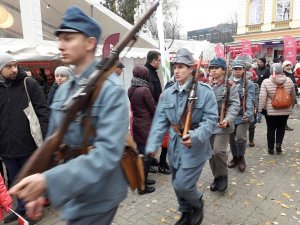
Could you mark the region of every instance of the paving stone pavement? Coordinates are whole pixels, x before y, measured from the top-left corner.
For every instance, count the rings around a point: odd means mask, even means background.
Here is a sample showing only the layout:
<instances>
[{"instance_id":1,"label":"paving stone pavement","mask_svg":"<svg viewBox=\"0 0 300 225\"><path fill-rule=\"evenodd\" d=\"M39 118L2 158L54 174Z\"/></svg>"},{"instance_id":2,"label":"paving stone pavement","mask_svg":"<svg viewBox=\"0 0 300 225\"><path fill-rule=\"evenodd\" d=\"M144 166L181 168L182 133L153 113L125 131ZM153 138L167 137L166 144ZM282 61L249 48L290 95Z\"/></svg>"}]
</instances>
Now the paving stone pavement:
<instances>
[{"instance_id":1,"label":"paving stone pavement","mask_svg":"<svg viewBox=\"0 0 300 225\"><path fill-rule=\"evenodd\" d=\"M204 192L205 210L205 216L202 224L207 225L269 225L273 224L286 225L296 225L300 223L300 139L298 135L300 132L300 110L298 107L288 121L288 125L294 129L294 131L287 131L284 139L283 148L283 154L271 156L267 154L266 140L266 127L264 118L262 123L257 124L255 144L254 148L247 148L246 158L247 168L245 172L241 173L236 169L230 169L229 174L229 186L227 191L222 195L217 193L213 193L209 190L209 186L213 179L208 163L206 165L198 183L198 188ZM129 191L128 196L125 201L121 203L113 224L114 225L145 225L174 224L179 219L180 215L177 209L177 201L170 182L171 175L151 174L149 177L156 180L156 192L140 196ZM46 225L61 225L66 224L59 220L59 211L46 207L44 219L37 224Z\"/></svg>"}]
</instances>

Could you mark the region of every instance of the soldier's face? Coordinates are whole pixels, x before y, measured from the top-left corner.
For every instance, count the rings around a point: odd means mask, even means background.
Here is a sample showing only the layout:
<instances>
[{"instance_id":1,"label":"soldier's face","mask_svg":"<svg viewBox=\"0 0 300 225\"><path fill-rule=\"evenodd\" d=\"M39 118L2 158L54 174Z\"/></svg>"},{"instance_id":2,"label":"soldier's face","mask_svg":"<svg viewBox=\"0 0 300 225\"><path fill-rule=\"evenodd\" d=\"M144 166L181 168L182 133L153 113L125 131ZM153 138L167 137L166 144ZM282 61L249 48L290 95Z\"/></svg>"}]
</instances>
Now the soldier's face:
<instances>
[{"instance_id":1,"label":"soldier's face","mask_svg":"<svg viewBox=\"0 0 300 225\"><path fill-rule=\"evenodd\" d=\"M15 80L18 72L17 63L15 62L11 62L7 64L6 64L2 70L1 69L1 74L3 78L13 80Z\"/></svg>"},{"instance_id":2,"label":"soldier's face","mask_svg":"<svg viewBox=\"0 0 300 225\"><path fill-rule=\"evenodd\" d=\"M60 56L63 63L69 64L78 65L84 62L89 52L94 50L96 46L96 42L94 38L88 37L80 33L62 33L58 35L58 43L59 49L61 52L61 56Z\"/></svg>"},{"instance_id":3,"label":"soldier's face","mask_svg":"<svg viewBox=\"0 0 300 225\"><path fill-rule=\"evenodd\" d=\"M188 67L187 65L183 64L175 64L173 65L174 71L175 80L179 82L182 86L187 81L189 77L192 72L192 67Z\"/></svg>"},{"instance_id":4,"label":"soldier's face","mask_svg":"<svg viewBox=\"0 0 300 225\"><path fill-rule=\"evenodd\" d=\"M211 66L210 69L210 73L214 80L218 80L224 75L225 71L220 67L215 66Z\"/></svg>"},{"instance_id":5,"label":"soldier's face","mask_svg":"<svg viewBox=\"0 0 300 225\"><path fill-rule=\"evenodd\" d=\"M233 76L236 78L241 78L245 72L246 71L242 68L233 68Z\"/></svg>"}]
</instances>

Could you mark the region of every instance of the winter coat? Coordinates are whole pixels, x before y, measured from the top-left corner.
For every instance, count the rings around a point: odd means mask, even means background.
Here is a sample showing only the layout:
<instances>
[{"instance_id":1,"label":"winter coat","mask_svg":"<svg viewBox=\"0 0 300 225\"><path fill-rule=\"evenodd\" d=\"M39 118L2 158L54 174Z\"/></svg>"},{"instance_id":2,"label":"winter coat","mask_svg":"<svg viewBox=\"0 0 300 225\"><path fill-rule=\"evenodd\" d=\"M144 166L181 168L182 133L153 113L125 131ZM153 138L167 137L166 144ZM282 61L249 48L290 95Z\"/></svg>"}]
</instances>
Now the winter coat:
<instances>
[{"instance_id":1,"label":"winter coat","mask_svg":"<svg viewBox=\"0 0 300 225\"><path fill-rule=\"evenodd\" d=\"M266 109L267 111L267 115L274 116L285 115L289 115L292 113L292 109L294 105L295 99L295 92L294 85L291 79L287 77L283 74L279 74L281 75L277 75L273 78L271 75L268 79L264 80L261 86L259 98L259 112L263 111L262 110L262 109ZM277 84L283 84L286 91L290 94L291 94L293 104L289 108L281 109L276 109L272 107L272 98L274 95L276 91Z\"/></svg>"},{"instance_id":2,"label":"winter coat","mask_svg":"<svg viewBox=\"0 0 300 225\"><path fill-rule=\"evenodd\" d=\"M131 108L133 113L133 124L132 122L133 137L137 144L145 145L147 140L148 135L151 127L152 119L153 119L156 107L156 104L153 97L151 92L150 85L145 81L141 79L134 77L131 82L131 86L128 91L128 96L131 104Z\"/></svg>"},{"instance_id":3,"label":"winter coat","mask_svg":"<svg viewBox=\"0 0 300 225\"><path fill-rule=\"evenodd\" d=\"M31 135L29 122L23 110L28 107L28 100L24 85L24 79L27 75L23 69L19 68L16 79L8 82L2 78L0 80L0 132L1 139L0 140L0 156L4 158L15 158L26 157L32 154L36 148L36 145ZM29 93L35 112L39 120L43 137L46 135L48 123L49 111L44 94L43 94L39 85L34 79L29 77L26 81L28 93Z\"/></svg>"},{"instance_id":4,"label":"winter coat","mask_svg":"<svg viewBox=\"0 0 300 225\"><path fill-rule=\"evenodd\" d=\"M0 174L0 208L0 219L2 222L3 218L3 213L2 209L6 210L5 211L5 212L9 212L9 208L13 207L12 206L12 199L8 192L6 187L2 176Z\"/></svg>"},{"instance_id":5,"label":"winter coat","mask_svg":"<svg viewBox=\"0 0 300 225\"><path fill-rule=\"evenodd\" d=\"M54 97L55 93L59 86L58 84L54 83L51 87L47 98L47 102L49 106L50 106Z\"/></svg>"},{"instance_id":6,"label":"winter coat","mask_svg":"<svg viewBox=\"0 0 300 225\"><path fill-rule=\"evenodd\" d=\"M261 67L256 68L256 71L255 69L258 79L256 83L257 83L260 87L264 79L267 79L270 75L270 70L269 68L265 66L266 67L260 68Z\"/></svg>"},{"instance_id":7,"label":"winter coat","mask_svg":"<svg viewBox=\"0 0 300 225\"><path fill-rule=\"evenodd\" d=\"M289 77L292 81L295 85L296 83L296 79L295 81L294 73L292 72L288 72L284 70L283 71L285 76L286 74L286 77Z\"/></svg>"},{"instance_id":8,"label":"winter coat","mask_svg":"<svg viewBox=\"0 0 300 225\"><path fill-rule=\"evenodd\" d=\"M151 82L153 86L152 95L157 105L159 98L162 92L161 82L160 81L157 73L157 69L150 64L146 62L145 67L148 68L151 79Z\"/></svg>"}]
</instances>

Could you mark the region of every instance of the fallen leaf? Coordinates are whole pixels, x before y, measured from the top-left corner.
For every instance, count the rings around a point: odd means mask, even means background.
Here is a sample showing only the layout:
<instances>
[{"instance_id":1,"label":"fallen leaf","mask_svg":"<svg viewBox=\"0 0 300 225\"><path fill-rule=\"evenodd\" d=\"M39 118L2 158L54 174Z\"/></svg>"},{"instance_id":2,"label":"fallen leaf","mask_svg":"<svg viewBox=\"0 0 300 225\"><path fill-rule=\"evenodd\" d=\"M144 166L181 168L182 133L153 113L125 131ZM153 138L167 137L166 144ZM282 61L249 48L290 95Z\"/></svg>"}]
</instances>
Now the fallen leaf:
<instances>
[{"instance_id":1,"label":"fallen leaf","mask_svg":"<svg viewBox=\"0 0 300 225\"><path fill-rule=\"evenodd\" d=\"M287 198L290 199L291 197L289 194L285 193L282 194L282 195Z\"/></svg>"},{"instance_id":2,"label":"fallen leaf","mask_svg":"<svg viewBox=\"0 0 300 225\"><path fill-rule=\"evenodd\" d=\"M266 222L265 225L273 225L269 222Z\"/></svg>"},{"instance_id":3,"label":"fallen leaf","mask_svg":"<svg viewBox=\"0 0 300 225\"><path fill-rule=\"evenodd\" d=\"M286 216L286 214L285 213L281 213L281 216Z\"/></svg>"},{"instance_id":4,"label":"fallen leaf","mask_svg":"<svg viewBox=\"0 0 300 225\"><path fill-rule=\"evenodd\" d=\"M177 222L179 220L181 216L177 214L174 216L174 218Z\"/></svg>"},{"instance_id":5,"label":"fallen leaf","mask_svg":"<svg viewBox=\"0 0 300 225\"><path fill-rule=\"evenodd\" d=\"M232 181L232 185L237 185L237 183L233 182Z\"/></svg>"},{"instance_id":6,"label":"fallen leaf","mask_svg":"<svg viewBox=\"0 0 300 225\"><path fill-rule=\"evenodd\" d=\"M157 200L152 200L152 203L157 203Z\"/></svg>"},{"instance_id":7,"label":"fallen leaf","mask_svg":"<svg viewBox=\"0 0 300 225\"><path fill-rule=\"evenodd\" d=\"M257 197L264 199L264 197L259 194L257 194Z\"/></svg>"},{"instance_id":8,"label":"fallen leaf","mask_svg":"<svg viewBox=\"0 0 300 225\"><path fill-rule=\"evenodd\" d=\"M281 205L283 208L287 208L288 210L289 206L285 204L281 204Z\"/></svg>"}]
</instances>

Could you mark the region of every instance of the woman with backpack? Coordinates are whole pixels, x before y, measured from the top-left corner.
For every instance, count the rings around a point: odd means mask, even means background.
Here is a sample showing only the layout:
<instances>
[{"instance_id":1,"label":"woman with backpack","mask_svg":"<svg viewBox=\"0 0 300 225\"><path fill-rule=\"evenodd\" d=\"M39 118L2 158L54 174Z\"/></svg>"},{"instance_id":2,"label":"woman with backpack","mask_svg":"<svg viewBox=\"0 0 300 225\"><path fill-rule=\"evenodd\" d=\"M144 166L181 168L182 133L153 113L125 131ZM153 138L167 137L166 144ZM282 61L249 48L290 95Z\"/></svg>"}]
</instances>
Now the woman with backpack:
<instances>
[{"instance_id":1,"label":"woman with backpack","mask_svg":"<svg viewBox=\"0 0 300 225\"><path fill-rule=\"evenodd\" d=\"M291 79L284 74L282 66L280 63L274 63L271 67L270 74L271 72L271 76L263 81L261 86L259 98L259 112L261 112L265 115L267 126L267 131L268 153L273 156L274 152L274 147L276 142L276 153L281 155L282 151L282 142L284 137L285 131L285 126L287 122L288 117L292 112L294 106L295 100L295 92L294 85Z\"/></svg>"}]
</instances>

